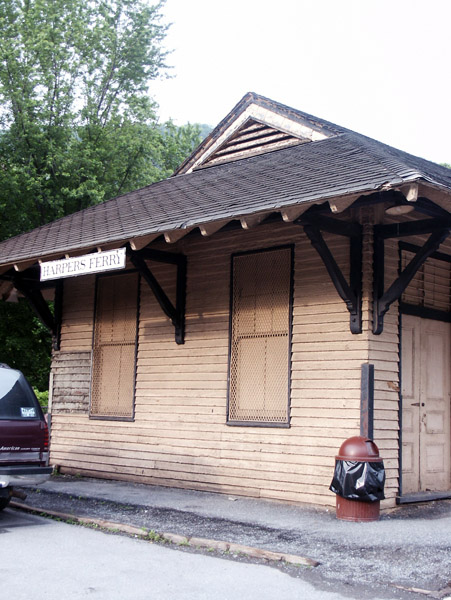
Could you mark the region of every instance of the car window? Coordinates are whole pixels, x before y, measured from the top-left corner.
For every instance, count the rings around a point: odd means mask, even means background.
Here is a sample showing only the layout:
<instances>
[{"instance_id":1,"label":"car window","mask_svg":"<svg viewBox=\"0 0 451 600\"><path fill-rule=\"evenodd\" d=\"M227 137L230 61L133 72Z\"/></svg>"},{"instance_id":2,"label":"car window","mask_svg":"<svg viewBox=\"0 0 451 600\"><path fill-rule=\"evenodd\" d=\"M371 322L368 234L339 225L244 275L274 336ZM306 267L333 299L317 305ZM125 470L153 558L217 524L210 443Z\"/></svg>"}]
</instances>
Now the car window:
<instances>
[{"instance_id":1,"label":"car window","mask_svg":"<svg viewBox=\"0 0 451 600\"><path fill-rule=\"evenodd\" d=\"M40 418L40 411L37 400L31 388L22 373L11 369L2 369L0 371L0 419L33 419Z\"/></svg>"}]
</instances>

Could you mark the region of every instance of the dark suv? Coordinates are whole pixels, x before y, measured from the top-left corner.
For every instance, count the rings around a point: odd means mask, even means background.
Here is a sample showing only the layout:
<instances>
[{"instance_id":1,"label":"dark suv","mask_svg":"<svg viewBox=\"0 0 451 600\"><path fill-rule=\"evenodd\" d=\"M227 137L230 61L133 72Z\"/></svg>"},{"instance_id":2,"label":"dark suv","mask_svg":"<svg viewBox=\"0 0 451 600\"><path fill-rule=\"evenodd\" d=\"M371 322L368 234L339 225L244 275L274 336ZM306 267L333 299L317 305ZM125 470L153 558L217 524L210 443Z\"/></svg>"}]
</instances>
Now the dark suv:
<instances>
[{"instance_id":1,"label":"dark suv","mask_svg":"<svg viewBox=\"0 0 451 600\"><path fill-rule=\"evenodd\" d=\"M38 401L29 383L21 372L10 368L6 365L0 363L0 510L5 509L14 493L12 486L24 484L40 484L50 476L52 468L48 466L48 456L49 434L47 424Z\"/></svg>"}]
</instances>

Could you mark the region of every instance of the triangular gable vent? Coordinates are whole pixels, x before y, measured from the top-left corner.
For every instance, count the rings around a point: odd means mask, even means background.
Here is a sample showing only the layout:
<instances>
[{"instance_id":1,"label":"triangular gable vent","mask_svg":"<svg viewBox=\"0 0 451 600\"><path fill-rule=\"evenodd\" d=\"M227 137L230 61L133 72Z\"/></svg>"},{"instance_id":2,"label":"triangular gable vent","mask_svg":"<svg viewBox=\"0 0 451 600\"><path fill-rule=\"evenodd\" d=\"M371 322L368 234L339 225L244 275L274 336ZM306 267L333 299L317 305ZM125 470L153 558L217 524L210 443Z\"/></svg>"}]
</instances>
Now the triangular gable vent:
<instances>
[{"instance_id":1,"label":"triangular gable vent","mask_svg":"<svg viewBox=\"0 0 451 600\"><path fill-rule=\"evenodd\" d=\"M240 159L293 145L309 142L310 139L297 137L257 121L253 119L249 119L242 127L211 155L202 163L193 170L195 170Z\"/></svg>"},{"instance_id":2,"label":"triangular gable vent","mask_svg":"<svg viewBox=\"0 0 451 600\"><path fill-rule=\"evenodd\" d=\"M321 140L337 134L337 128L331 124L301 112L294 110L252 93L248 93L174 173L174 175L186 174L198 169L228 162L298 144Z\"/></svg>"}]
</instances>

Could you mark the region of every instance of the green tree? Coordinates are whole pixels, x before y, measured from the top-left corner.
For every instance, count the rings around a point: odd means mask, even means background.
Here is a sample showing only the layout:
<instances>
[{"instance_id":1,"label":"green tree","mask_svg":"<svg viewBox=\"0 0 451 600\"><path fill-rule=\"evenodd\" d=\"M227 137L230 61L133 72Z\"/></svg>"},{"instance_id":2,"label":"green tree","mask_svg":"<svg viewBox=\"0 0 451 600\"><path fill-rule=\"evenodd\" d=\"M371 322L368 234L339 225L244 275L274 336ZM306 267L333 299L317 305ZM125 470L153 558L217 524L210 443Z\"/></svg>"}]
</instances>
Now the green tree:
<instances>
[{"instance_id":1,"label":"green tree","mask_svg":"<svg viewBox=\"0 0 451 600\"><path fill-rule=\"evenodd\" d=\"M161 24L161 3L151 6L144 0L0 0L0 150L2 158L0 173L0 209L2 213L0 239L10 236L167 176L169 163L166 142L170 142L175 155L186 155L199 140L199 130L191 127L183 128L174 137L170 123L167 130L159 126L155 105L149 97L149 83L165 71L162 43L167 27ZM182 145L177 146L177 135Z\"/></svg>"},{"instance_id":2,"label":"green tree","mask_svg":"<svg viewBox=\"0 0 451 600\"><path fill-rule=\"evenodd\" d=\"M10 303L0 302L0 337L1 341L0 356L0 362L23 371L32 384L40 390L47 390L48 384L50 361L50 334L44 326L34 314L26 301L22 300L17 303Z\"/></svg>"},{"instance_id":3,"label":"green tree","mask_svg":"<svg viewBox=\"0 0 451 600\"><path fill-rule=\"evenodd\" d=\"M170 123L160 125L157 115L157 107L149 95L151 82L165 73L165 51L161 48L167 27L161 23L162 1L152 6L147 0L0 0L0 239L4 239L86 207L169 176L199 142L199 127L189 125L179 128ZM0 360L23 370L31 379L32 384L42 389L48 375L50 344L48 335L24 300L15 305L0 303Z\"/></svg>"}]
</instances>

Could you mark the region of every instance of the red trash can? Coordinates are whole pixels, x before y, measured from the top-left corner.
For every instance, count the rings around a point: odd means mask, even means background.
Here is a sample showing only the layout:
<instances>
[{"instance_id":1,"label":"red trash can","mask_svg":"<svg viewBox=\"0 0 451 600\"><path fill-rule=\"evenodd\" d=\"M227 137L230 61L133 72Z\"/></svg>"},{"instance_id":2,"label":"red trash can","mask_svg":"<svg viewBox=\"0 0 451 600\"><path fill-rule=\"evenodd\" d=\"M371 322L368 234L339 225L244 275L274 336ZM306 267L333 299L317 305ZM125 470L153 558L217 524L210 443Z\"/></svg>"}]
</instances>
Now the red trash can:
<instances>
[{"instance_id":1,"label":"red trash can","mask_svg":"<svg viewBox=\"0 0 451 600\"><path fill-rule=\"evenodd\" d=\"M341 445L339 453L336 457L336 463L334 477L330 489L336 493L336 515L338 519L357 522L365 522L378 520L380 515L380 499L384 499L383 490L385 479L385 473L382 460L376 445L372 440L362 436L356 436L348 439Z\"/></svg>"}]
</instances>

